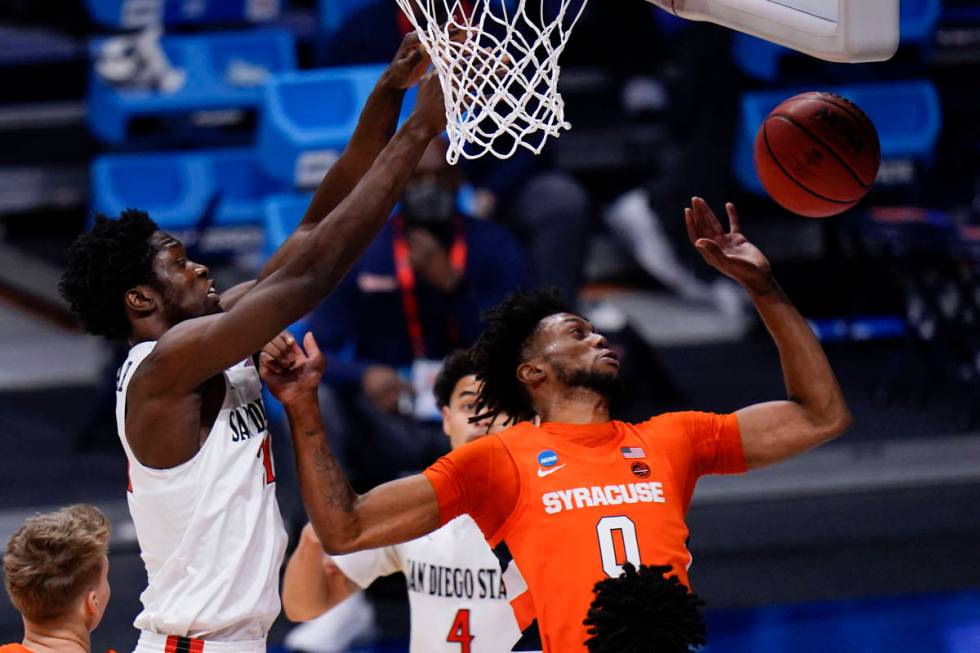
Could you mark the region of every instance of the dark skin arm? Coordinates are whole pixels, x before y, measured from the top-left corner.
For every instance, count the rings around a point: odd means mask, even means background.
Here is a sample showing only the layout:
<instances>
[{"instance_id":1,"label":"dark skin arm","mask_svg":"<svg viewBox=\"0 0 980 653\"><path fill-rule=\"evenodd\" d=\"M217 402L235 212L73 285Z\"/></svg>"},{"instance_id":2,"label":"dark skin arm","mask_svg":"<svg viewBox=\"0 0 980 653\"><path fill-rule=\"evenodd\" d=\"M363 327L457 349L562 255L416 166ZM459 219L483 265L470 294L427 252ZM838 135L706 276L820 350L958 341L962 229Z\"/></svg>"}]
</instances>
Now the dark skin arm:
<instances>
[{"instance_id":1,"label":"dark skin arm","mask_svg":"<svg viewBox=\"0 0 980 653\"><path fill-rule=\"evenodd\" d=\"M352 137L338 159L330 168L319 185L300 223L264 265L256 280L236 285L222 294L221 303L223 310L227 311L257 283L283 266L298 250L302 242L325 217L336 208L368 171L394 133L406 89L418 82L427 68L429 61L415 33L411 32L405 36L392 62L380 78L365 104Z\"/></svg>"},{"instance_id":2,"label":"dark skin arm","mask_svg":"<svg viewBox=\"0 0 980 653\"><path fill-rule=\"evenodd\" d=\"M224 383L219 375L227 368L253 354L321 301L337 284L382 227L428 142L445 127L444 105L438 79L433 74L422 82L415 110L350 194L297 244L293 255L277 270L251 288L228 312L183 321L167 331L136 372L128 390L132 399L126 424L127 436L141 464L166 469L190 459L199 449L202 437L210 428L204 412L202 383Z\"/></svg>"},{"instance_id":3,"label":"dark skin arm","mask_svg":"<svg viewBox=\"0 0 980 653\"><path fill-rule=\"evenodd\" d=\"M353 490L327 444L316 393L326 363L311 333L307 334L301 349L295 341L288 347L266 348L260 356L260 372L270 391L283 403L289 420L303 500L313 528L326 553L338 554L404 542L432 532L439 527L439 505L434 489L426 477L420 474L383 484L362 495Z\"/></svg>"},{"instance_id":4,"label":"dark skin arm","mask_svg":"<svg viewBox=\"0 0 980 653\"><path fill-rule=\"evenodd\" d=\"M690 239L706 262L742 285L749 295L778 348L788 399L754 405L737 411L745 459L750 469L777 463L837 437L849 427L852 419L843 394L821 346L806 322L774 279L769 263L759 250L742 235L734 204L725 205L731 223L729 231L725 232L707 204L701 198L694 198L691 208L685 210L685 218Z\"/></svg>"}]
</instances>

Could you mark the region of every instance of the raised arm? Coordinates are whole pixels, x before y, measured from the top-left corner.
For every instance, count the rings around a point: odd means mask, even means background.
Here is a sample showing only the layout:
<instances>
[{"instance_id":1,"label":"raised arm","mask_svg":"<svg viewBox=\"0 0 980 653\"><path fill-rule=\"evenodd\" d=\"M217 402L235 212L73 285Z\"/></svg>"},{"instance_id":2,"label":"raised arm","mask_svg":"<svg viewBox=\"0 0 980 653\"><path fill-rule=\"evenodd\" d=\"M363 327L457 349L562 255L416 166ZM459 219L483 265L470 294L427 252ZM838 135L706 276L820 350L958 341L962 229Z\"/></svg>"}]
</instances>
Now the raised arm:
<instances>
[{"instance_id":1,"label":"raised arm","mask_svg":"<svg viewBox=\"0 0 980 653\"><path fill-rule=\"evenodd\" d=\"M432 73L421 84L415 110L351 193L297 245L295 253L280 268L249 291L227 312L180 323L165 334L143 366L142 374L166 380L167 388L160 390L168 394L189 391L216 374L257 351L287 326L305 315L335 287L382 227L428 142L445 127L444 106L438 78Z\"/></svg>"},{"instance_id":2,"label":"raised arm","mask_svg":"<svg viewBox=\"0 0 980 653\"><path fill-rule=\"evenodd\" d=\"M366 173L394 134L406 89L418 82L429 64L429 59L414 32L410 32L404 38L392 62L381 76L361 112L357 126L349 142L339 157L330 167L315 192L302 220L295 230L268 260L259 274L258 280L262 280L284 265L297 252L301 242L350 192Z\"/></svg>"},{"instance_id":3,"label":"raised arm","mask_svg":"<svg viewBox=\"0 0 980 653\"><path fill-rule=\"evenodd\" d=\"M311 525L307 524L303 530L297 547L288 561L283 581L282 596L283 609L288 619L295 622L311 620L323 614L360 590L359 586L347 577L324 551Z\"/></svg>"},{"instance_id":4,"label":"raised arm","mask_svg":"<svg viewBox=\"0 0 980 653\"><path fill-rule=\"evenodd\" d=\"M685 218L690 239L706 262L742 285L749 295L778 348L788 399L754 405L737 411L746 464L751 469L782 461L841 435L851 423L851 414L823 349L806 322L774 279L769 263L760 251L747 240L741 231L734 205L726 204L731 229L726 233L704 200L694 197L691 209L685 209Z\"/></svg>"},{"instance_id":5,"label":"raised arm","mask_svg":"<svg viewBox=\"0 0 980 653\"><path fill-rule=\"evenodd\" d=\"M325 551L331 554L339 554L405 542L431 532L439 527L439 506L435 491L426 477L420 474L383 484L362 495L355 493L328 446L317 400L317 388L326 364L311 334L307 334L302 349L293 341L290 354L273 358L268 349L260 356L260 373L273 395L283 403L288 417L294 446L301 491L310 521Z\"/></svg>"}]
</instances>

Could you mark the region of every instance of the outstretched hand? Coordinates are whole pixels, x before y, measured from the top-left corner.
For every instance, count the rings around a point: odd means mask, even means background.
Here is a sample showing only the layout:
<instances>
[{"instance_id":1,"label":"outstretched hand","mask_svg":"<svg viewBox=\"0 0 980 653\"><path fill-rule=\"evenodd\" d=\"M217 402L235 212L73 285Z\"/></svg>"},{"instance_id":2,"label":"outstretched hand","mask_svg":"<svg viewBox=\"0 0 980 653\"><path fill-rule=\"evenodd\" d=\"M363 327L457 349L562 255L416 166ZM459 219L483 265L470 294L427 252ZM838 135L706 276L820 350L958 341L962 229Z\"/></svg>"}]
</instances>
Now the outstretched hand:
<instances>
[{"instance_id":1,"label":"outstretched hand","mask_svg":"<svg viewBox=\"0 0 980 653\"><path fill-rule=\"evenodd\" d=\"M327 363L310 331L305 335L302 348L291 334L285 331L264 347L259 357L259 370L262 378L275 398L285 404L316 392Z\"/></svg>"},{"instance_id":2,"label":"outstretched hand","mask_svg":"<svg viewBox=\"0 0 980 653\"><path fill-rule=\"evenodd\" d=\"M756 247L742 234L739 220L735 207L732 203L725 204L730 226L729 231L725 232L712 210L702 198L694 197L691 208L685 208L685 221L690 240L707 263L722 273L736 281L752 294L763 294L772 290L775 286L770 264L760 250Z\"/></svg>"}]
</instances>

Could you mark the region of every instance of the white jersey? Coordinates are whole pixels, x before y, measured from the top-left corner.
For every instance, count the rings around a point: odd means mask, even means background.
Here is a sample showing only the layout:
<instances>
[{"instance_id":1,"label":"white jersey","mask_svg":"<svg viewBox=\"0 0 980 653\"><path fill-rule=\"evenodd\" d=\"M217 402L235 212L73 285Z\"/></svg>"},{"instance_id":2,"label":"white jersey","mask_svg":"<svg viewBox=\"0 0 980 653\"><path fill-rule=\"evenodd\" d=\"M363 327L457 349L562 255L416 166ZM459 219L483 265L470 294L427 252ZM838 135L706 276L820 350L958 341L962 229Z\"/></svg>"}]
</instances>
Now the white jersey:
<instances>
[{"instance_id":1,"label":"white jersey","mask_svg":"<svg viewBox=\"0 0 980 653\"><path fill-rule=\"evenodd\" d=\"M261 396L261 381L250 359L224 371L226 393L216 422L194 458L172 469L152 469L140 464L130 449L125 432L126 389L135 371L157 343L143 342L132 348L118 375L116 416L119 434L129 462L128 501L149 583L141 598L143 609L133 624L139 629L160 634L227 642L252 642L263 640L281 608L278 589L279 574L287 539L276 499L270 435Z\"/></svg>"},{"instance_id":2,"label":"white jersey","mask_svg":"<svg viewBox=\"0 0 980 653\"><path fill-rule=\"evenodd\" d=\"M499 564L479 528L469 516L462 515L429 535L402 544L333 557L336 564L348 578L363 588L368 587L376 578L400 571L405 574L410 602L411 626L410 653L508 653L521 635L508 600Z\"/></svg>"}]
</instances>

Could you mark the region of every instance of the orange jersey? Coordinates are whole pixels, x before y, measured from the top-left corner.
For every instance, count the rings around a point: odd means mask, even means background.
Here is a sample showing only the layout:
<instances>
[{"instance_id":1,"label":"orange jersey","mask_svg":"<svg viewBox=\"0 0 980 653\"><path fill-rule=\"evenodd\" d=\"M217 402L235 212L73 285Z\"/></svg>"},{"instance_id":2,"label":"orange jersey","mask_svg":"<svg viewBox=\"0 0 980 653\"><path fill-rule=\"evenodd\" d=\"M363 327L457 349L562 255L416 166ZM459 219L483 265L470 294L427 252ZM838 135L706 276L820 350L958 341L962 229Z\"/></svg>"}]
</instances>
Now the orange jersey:
<instances>
[{"instance_id":1,"label":"orange jersey","mask_svg":"<svg viewBox=\"0 0 980 653\"><path fill-rule=\"evenodd\" d=\"M682 583L688 585L687 569L692 559L686 547L688 532L684 519L698 478L703 474L744 472L745 464L736 416L688 412L661 415L638 425L616 422L587 425L546 423L536 427L526 422L461 448L439 460L425 472L437 492L443 523L465 512L472 515L495 550L506 554L501 560L508 591L519 624L529 637L538 632L544 652L585 651L586 629L583 622L593 597L593 584L608 576L619 576L623 562L652 565L670 564Z\"/></svg>"},{"instance_id":2,"label":"orange jersey","mask_svg":"<svg viewBox=\"0 0 980 653\"><path fill-rule=\"evenodd\" d=\"M31 650L21 644L17 643L11 643L9 644L0 646L0 653L33 653Z\"/></svg>"}]
</instances>

